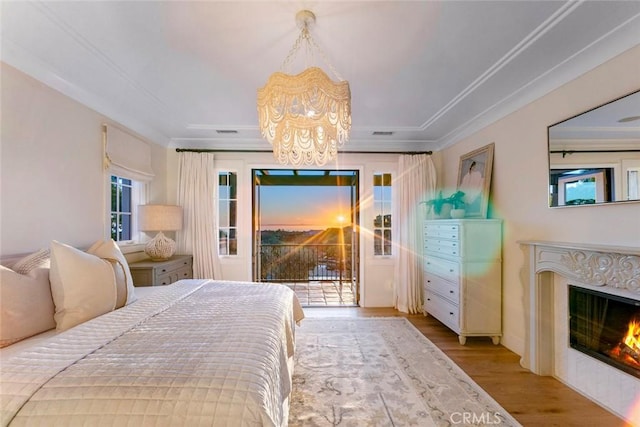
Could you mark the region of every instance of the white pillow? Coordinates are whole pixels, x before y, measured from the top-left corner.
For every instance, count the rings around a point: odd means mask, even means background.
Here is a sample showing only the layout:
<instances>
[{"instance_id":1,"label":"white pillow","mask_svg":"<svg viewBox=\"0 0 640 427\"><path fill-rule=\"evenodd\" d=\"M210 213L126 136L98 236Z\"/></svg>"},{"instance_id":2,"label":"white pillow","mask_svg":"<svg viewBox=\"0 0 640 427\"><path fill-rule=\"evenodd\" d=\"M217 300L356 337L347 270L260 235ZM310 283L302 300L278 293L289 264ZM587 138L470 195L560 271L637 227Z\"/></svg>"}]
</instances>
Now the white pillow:
<instances>
[{"instance_id":1,"label":"white pillow","mask_svg":"<svg viewBox=\"0 0 640 427\"><path fill-rule=\"evenodd\" d=\"M49 281L49 268L36 268L30 271L28 275L23 275L3 266L0 266L0 299L2 306L0 313L0 348L7 346L21 340L56 327L54 316L54 308Z\"/></svg>"},{"instance_id":2,"label":"white pillow","mask_svg":"<svg viewBox=\"0 0 640 427\"><path fill-rule=\"evenodd\" d=\"M51 263L50 276L51 288L55 309L56 330L65 330L98 316L113 310L116 302L116 288L114 271L110 263L100 258L56 241L51 242Z\"/></svg>"},{"instance_id":3,"label":"white pillow","mask_svg":"<svg viewBox=\"0 0 640 427\"><path fill-rule=\"evenodd\" d=\"M99 240L90 247L87 252L110 261L115 273L117 292L116 308L120 308L133 302L137 299L134 286L133 281L127 261L116 242L112 239L108 240Z\"/></svg>"},{"instance_id":4,"label":"white pillow","mask_svg":"<svg viewBox=\"0 0 640 427\"><path fill-rule=\"evenodd\" d=\"M50 260L50 250L47 248L43 248L19 260L12 265L11 269L17 273L24 275L26 275L33 270L37 268L49 268Z\"/></svg>"}]
</instances>

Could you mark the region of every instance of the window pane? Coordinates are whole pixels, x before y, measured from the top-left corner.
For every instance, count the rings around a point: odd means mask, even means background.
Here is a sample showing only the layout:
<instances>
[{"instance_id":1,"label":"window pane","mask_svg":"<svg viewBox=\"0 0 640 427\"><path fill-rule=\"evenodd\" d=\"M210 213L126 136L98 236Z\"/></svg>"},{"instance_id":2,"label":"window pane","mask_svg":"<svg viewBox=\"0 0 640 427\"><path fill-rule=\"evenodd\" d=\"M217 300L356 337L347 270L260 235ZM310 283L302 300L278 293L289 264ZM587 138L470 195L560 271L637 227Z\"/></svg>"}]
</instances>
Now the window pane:
<instances>
[{"instance_id":1,"label":"window pane","mask_svg":"<svg viewBox=\"0 0 640 427\"><path fill-rule=\"evenodd\" d=\"M382 233L380 229L375 229L374 232L374 255L382 255Z\"/></svg>"},{"instance_id":2,"label":"window pane","mask_svg":"<svg viewBox=\"0 0 640 427\"><path fill-rule=\"evenodd\" d=\"M226 173L223 172L219 174L219 186L221 187L225 186L225 188L228 184L228 179Z\"/></svg>"},{"instance_id":3,"label":"window pane","mask_svg":"<svg viewBox=\"0 0 640 427\"><path fill-rule=\"evenodd\" d=\"M384 255L391 255L391 230L384 230Z\"/></svg>"},{"instance_id":4,"label":"window pane","mask_svg":"<svg viewBox=\"0 0 640 427\"><path fill-rule=\"evenodd\" d=\"M120 240L131 240L131 221L132 219L130 214L122 214L121 217L121 229Z\"/></svg>"},{"instance_id":5,"label":"window pane","mask_svg":"<svg viewBox=\"0 0 640 427\"><path fill-rule=\"evenodd\" d=\"M120 240L119 239L118 236L118 215L112 212L111 217L111 238L116 241Z\"/></svg>"},{"instance_id":6,"label":"window pane","mask_svg":"<svg viewBox=\"0 0 640 427\"><path fill-rule=\"evenodd\" d=\"M228 251L230 255L237 255L237 235L236 230L237 229L233 228L229 230L229 246Z\"/></svg>"},{"instance_id":7,"label":"window pane","mask_svg":"<svg viewBox=\"0 0 640 427\"><path fill-rule=\"evenodd\" d=\"M227 186L220 186L219 189L219 200L228 200L229 198L229 187Z\"/></svg>"},{"instance_id":8,"label":"window pane","mask_svg":"<svg viewBox=\"0 0 640 427\"><path fill-rule=\"evenodd\" d=\"M221 229L219 231L219 254L222 255L228 255L228 242L227 233L225 230Z\"/></svg>"},{"instance_id":9,"label":"window pane","mask_svg":"<svg viewBox=\"0 0 640 427\"><path fill-rule=\"evenodd\" d=\"M230 173L229 176L230 196L231 199L236 199L237 197L237 178L236 173Z\"/></svg>"},{"instance_id":10,"label":"window pane","mask_svg":"<svg viewBox=\"0 0 640 427\"><path fill-rule=\"evenodd\" d=\"M391 174L387 173L383 174L383 186L391 186Z\"/></svg>"},{"instance_id":11,"label":"window pane","mask_svg":"<svg viewBox=\"0 0 640 427\"><path fill-rule=\"evenodd\" d=\"M237 202L235 201L230 201L229 204L229 226L235 227L237 224L236 225L236 221L237 213L236 215Z\"/></svg>"},{"instance_id":12,"label":"window pane","mask_svg":"<svg viewBox=\"0 0 640 427\"><path fill-rule=\"evenodd\" d=\"M131 187L127 186L122 186L121 188L120 203L120 212L131 212L131 195L132 191Z\"/></svg>"},{"instance_id":13,"label":"window pane","mask_svg":"<svg viewBox=\"0 0 640 427\"><path fill-rule=\"evenodd\" d=\"M220 228L224 228L229 226L229 212L228 208L229 206L228 202L222 202L220 203L219 212L219 224Z\"/></svg>"},{"instance_id":14,"label":"window pane","mask_svg":"<svg viewBox=\"0 0 640 427\"><path fill-rule=\"evenodd\" d=\"M117 212L118 202L118 198L117 185L112 183L111 188L111 212ZM117 178L112 176L112 181Z\"/></svg>"}]
</instances>

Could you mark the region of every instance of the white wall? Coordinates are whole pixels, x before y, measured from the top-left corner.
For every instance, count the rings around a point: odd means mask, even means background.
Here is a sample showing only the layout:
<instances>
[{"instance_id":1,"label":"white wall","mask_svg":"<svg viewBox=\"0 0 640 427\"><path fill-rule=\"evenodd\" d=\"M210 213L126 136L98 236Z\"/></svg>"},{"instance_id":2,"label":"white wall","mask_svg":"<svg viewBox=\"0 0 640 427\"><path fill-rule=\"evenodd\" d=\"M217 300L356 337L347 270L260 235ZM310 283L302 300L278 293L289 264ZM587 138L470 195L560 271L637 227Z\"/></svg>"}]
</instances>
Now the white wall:
<instances>
[{"instance_id":1,"label":"white wall","mask_svg":"<svg viewBox=\"0 0 640 427\"><path fill-rule=\"evenodd\" d=\"M548 189L547 126L634 91L640 89L640 47L636 47L476 133L460 141L442 152L442 166L439 170L441 182L447 187L456 187L459 156L492 142L495 143L490 216L504 219L503 282L503 344L519 354L523 352L524 328L521 269L526 261L518 241L532 239L640 247L640 202L614 205L548 208Z\"/></svg>"},{"instance_id":2,"label":"white wall","mask_svg":"<svg viewBox=\"0 0 640 427\"><path fill-rule=\"evenodd\" d=\"M0 144L0 255L27 253L47 246L54 239L79 247L86 247L98 239L108 237L105 175L102 166L102 123L114 123L105 117L3 63L1 67L2 76ZM163 202L166 196L166 148L152 144L152 166L157 178L149 185L149 201Z\"/></svg>"}]
</instances>

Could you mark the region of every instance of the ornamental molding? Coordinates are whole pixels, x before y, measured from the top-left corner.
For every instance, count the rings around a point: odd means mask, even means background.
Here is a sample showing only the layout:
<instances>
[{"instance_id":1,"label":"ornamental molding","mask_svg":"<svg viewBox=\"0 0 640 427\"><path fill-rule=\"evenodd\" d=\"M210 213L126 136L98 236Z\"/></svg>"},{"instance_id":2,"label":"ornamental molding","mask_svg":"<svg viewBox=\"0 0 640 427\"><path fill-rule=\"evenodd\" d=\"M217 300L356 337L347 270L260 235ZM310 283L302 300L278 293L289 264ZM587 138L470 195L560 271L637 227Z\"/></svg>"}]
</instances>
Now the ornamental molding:
<instances>
[{"instance_id":1,"label":"ornamental molding","mask_svg":"<svg viewBox=\"0 0 640 427\"><path fill-rule=\"evenodd\" d=\"M537 273L544 271L552 271L562 275L568 279L588 286L605 287L629 291L636 295L640 295L640 255L632 251L625 253L618 248L612 248L612 253L600 248L596 250L588 248L582 249L573 247L547 246L535 244L535 269Z\"/></svg>"}]
</instances>

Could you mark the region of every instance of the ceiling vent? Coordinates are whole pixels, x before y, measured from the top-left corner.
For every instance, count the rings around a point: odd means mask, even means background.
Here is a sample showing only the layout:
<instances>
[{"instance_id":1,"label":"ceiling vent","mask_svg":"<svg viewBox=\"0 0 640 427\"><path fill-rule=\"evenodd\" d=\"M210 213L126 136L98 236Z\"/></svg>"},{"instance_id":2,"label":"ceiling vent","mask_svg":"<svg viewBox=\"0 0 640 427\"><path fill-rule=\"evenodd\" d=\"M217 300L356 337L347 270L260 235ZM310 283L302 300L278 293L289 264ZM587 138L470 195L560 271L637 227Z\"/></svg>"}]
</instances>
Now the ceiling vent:
<instances>
[{"instance_id":1,"label":"ceiling vent","mask_svg":"<svg viewBox=\"0 0 640 427\"><path fill-rule=\"evenodd\" d=\"M236 134L239 132L236 130L217 130L215 131L219 134Z\"/></svg>"},{"instance_id":2,"label":"ceiling vent","mask_svg":"<svg viewBox=\"0 0 640 427\"><path fill-rule=\"evenodd\" d=\"M371 134L374 136L389 136L393 135L394 132L390 131L375 131Z\"/></svg>"}]
</instances>

